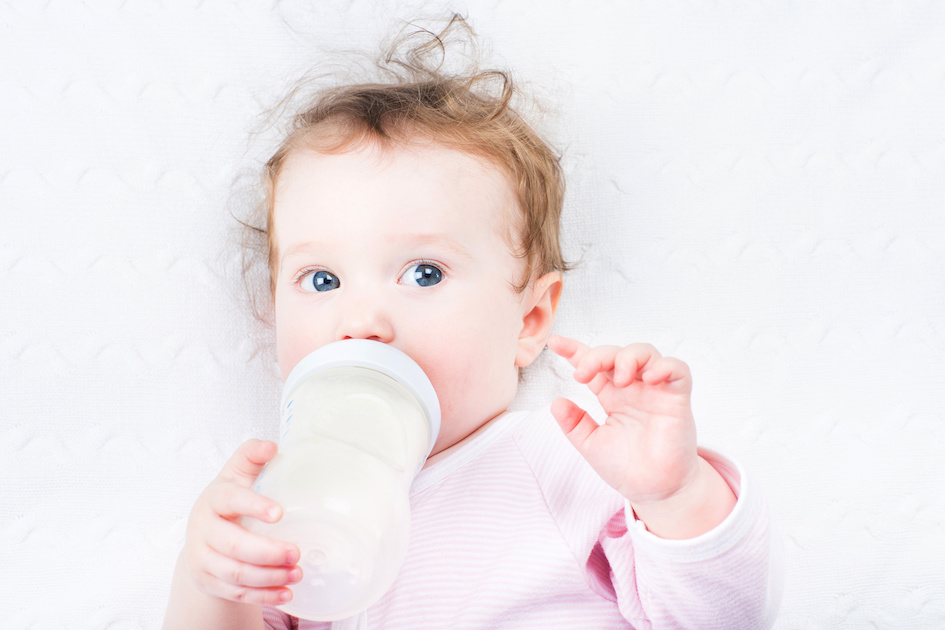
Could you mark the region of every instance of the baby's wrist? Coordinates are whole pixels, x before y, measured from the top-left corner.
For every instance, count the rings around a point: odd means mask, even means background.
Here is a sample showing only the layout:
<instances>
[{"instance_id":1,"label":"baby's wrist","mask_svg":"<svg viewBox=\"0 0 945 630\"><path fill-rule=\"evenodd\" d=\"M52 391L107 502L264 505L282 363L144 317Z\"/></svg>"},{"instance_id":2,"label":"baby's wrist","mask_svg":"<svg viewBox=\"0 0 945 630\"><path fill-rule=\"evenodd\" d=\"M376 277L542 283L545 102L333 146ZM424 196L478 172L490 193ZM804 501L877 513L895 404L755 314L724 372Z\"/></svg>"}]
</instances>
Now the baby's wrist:
<instances>
[{"instance_id":1,"label":"baby's wrist","mask_svg":"<svg viewBox=\"0 0 945 630\"><path fill-rule=\"evenodd\" d=\"M669 539L682 539L693 538L708 532L720 525L731 512L736 502L736 497L727 483L717 471L704 458L698 457L698 470L691 483L667 499L652 501L629 501L636 517L643 522L648 531L659 537Z\"/></svg>"}]
</instances>

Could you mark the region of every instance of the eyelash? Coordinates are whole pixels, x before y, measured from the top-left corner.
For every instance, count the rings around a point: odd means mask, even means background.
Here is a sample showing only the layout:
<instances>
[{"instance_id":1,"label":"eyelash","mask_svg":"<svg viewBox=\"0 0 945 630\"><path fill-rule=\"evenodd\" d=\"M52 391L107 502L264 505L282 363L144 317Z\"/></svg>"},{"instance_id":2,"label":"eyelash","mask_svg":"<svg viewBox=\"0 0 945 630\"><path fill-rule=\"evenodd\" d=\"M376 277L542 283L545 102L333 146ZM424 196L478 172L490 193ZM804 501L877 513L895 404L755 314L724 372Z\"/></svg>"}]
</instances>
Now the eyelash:
<instances>
[{"instance_id":1,"label":"eyelash","mask_svg":"<svg viewBox=\"0 0 945 630\"><path fill-rule=\"evenodd\" d=\"M428 265L439 269L444 276L446 275L445 267L442 264L432 260L424 259L420 259L409 262L405 267L404 270L420 265Z\"/></svg>"},{"instance_id":2,"label":"eyelash","mask_svg":"<svg viewBox=\"0 0 945 630\"><path fill-rule=\"evenodd\" d=\"M408 263L404 268L405 270L418 265L429 265L435 267L440 270L445 278L447 275L444 265L435 261L427 259L418 259ZM322 270L330 272L330 270L321 266L313 266L301 269L293 278L293 284L299 286L304 278L311 273L317 271Z\"/></svg>"},{"instance_id":3,"label":"eyelash","mask_svg":"<svg viewBox=\"0 0 945 630\"><path fill-rule=\"evenodd\" d=\"M294 285L298 286L305 277L311 273L319 270L330 271L324 267L316 266L308 267L301 270L296 274L292 281Z\"/></svg>"}]
</instances>

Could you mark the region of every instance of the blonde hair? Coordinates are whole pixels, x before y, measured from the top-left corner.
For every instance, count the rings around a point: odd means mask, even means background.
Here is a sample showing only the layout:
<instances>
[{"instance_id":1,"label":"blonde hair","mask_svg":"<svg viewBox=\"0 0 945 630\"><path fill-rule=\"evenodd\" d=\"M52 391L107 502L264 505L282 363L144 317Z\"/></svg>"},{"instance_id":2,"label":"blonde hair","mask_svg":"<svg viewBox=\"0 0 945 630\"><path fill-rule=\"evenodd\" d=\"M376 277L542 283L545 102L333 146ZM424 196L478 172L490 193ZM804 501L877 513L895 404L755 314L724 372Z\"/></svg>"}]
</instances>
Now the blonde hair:
<instances>
[{"instance_id":1,"label":"blonde hair","mask_svg":"<svg viewBox=\"0 0 945 630\"><path fill-rule=\"evenodd\" d=\"M442 70L448 44L458 36L474 44L475 33L464 19L456 14L438 34L422 28L404 31L377 65L387 76L389 81L338 86L321 90L293 119L289 131L263 169L263 203L266 219L265 233L271 294L275 286L277 255L273 226L275 188L285 163L293 152L304 149L330 154L344 152L371 140L387 147L406 144L420 138L485 159L501 170L509 180L520 210L512 225L513 253L525 260L525 274L515 289L522 292L532 279L551 271L566 271L569 266L563 258L558 234L564 194L564 179L557 154L510 105L517 93L509 73L501 70L475 70L453 75ZM421 43L409 48L404 55L397 52L419 38ZM439 64L430 62L439 55Z\"/></svg>"}]
</instances>

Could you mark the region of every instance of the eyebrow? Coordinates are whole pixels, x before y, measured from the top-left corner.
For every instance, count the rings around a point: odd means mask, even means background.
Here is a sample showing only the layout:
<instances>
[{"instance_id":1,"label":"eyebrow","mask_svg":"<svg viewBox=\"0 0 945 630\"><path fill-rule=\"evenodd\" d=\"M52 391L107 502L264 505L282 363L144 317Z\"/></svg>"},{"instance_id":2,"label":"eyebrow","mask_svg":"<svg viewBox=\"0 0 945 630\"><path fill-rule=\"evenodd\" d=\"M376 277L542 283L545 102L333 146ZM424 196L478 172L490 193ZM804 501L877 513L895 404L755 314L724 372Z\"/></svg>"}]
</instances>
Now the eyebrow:
<instances>
[{"instance_id":1,"label":"eyebrow","mask_svg":"<svg viewBox=\"0 0 945 630\"><path fill-rule=\"evenodd\" d=\"M321 243L312 241L308 242L302 242L294 244L283 252L279 258L280 267L285 260L290 257L308 251L315 252L322 248Z\"/></svg>"},{"instance_id":2,"label":"eyebrow","mask_svg":"<svg viewBox=\"0 0 945 630\"><path fill-rule=\"evenodd\" d=\"M435 247L472 260L472 255L466 246L446 234L438 233L429 233L412 235L402 241L407 247ZM280 268L286 259L301 253L312 252L317 252L325 248L325 241L307 241L293 244L279 257Z\"/></svg>"}]
</instances>

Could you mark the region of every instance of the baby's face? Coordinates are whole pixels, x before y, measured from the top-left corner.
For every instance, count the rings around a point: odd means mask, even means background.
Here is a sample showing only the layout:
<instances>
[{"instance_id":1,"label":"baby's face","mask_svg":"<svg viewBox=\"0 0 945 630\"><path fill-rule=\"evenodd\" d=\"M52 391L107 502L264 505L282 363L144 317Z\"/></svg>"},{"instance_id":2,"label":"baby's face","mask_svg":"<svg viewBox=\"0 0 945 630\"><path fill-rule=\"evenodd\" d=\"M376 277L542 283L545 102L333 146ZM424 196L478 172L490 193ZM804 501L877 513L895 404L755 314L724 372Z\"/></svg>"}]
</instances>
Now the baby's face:
<instances>
[{"instance_id":1,"label":"baby's face","mask_svg":"<svg viewBox=\"0 0 945 630\"><path fill-rule=\"evenodd\" d=\"M348 338L373 339L388 343L409 355L423 368L437 391L442 410L442 428L433 453L446 449L507 408L515 393L518 376L516 358L527 300L512 288L523 272L523 262L511 254L508 239L510 220L518 211L509 184L498 170L467 154L435 146L382 150L371 144L350 152L330 156L300 150L289 158L275 188L274 224L277 261L275 268L275 316L279 365L284 378L306 354L328 343Z\"/></svg>"}]
</instances>

